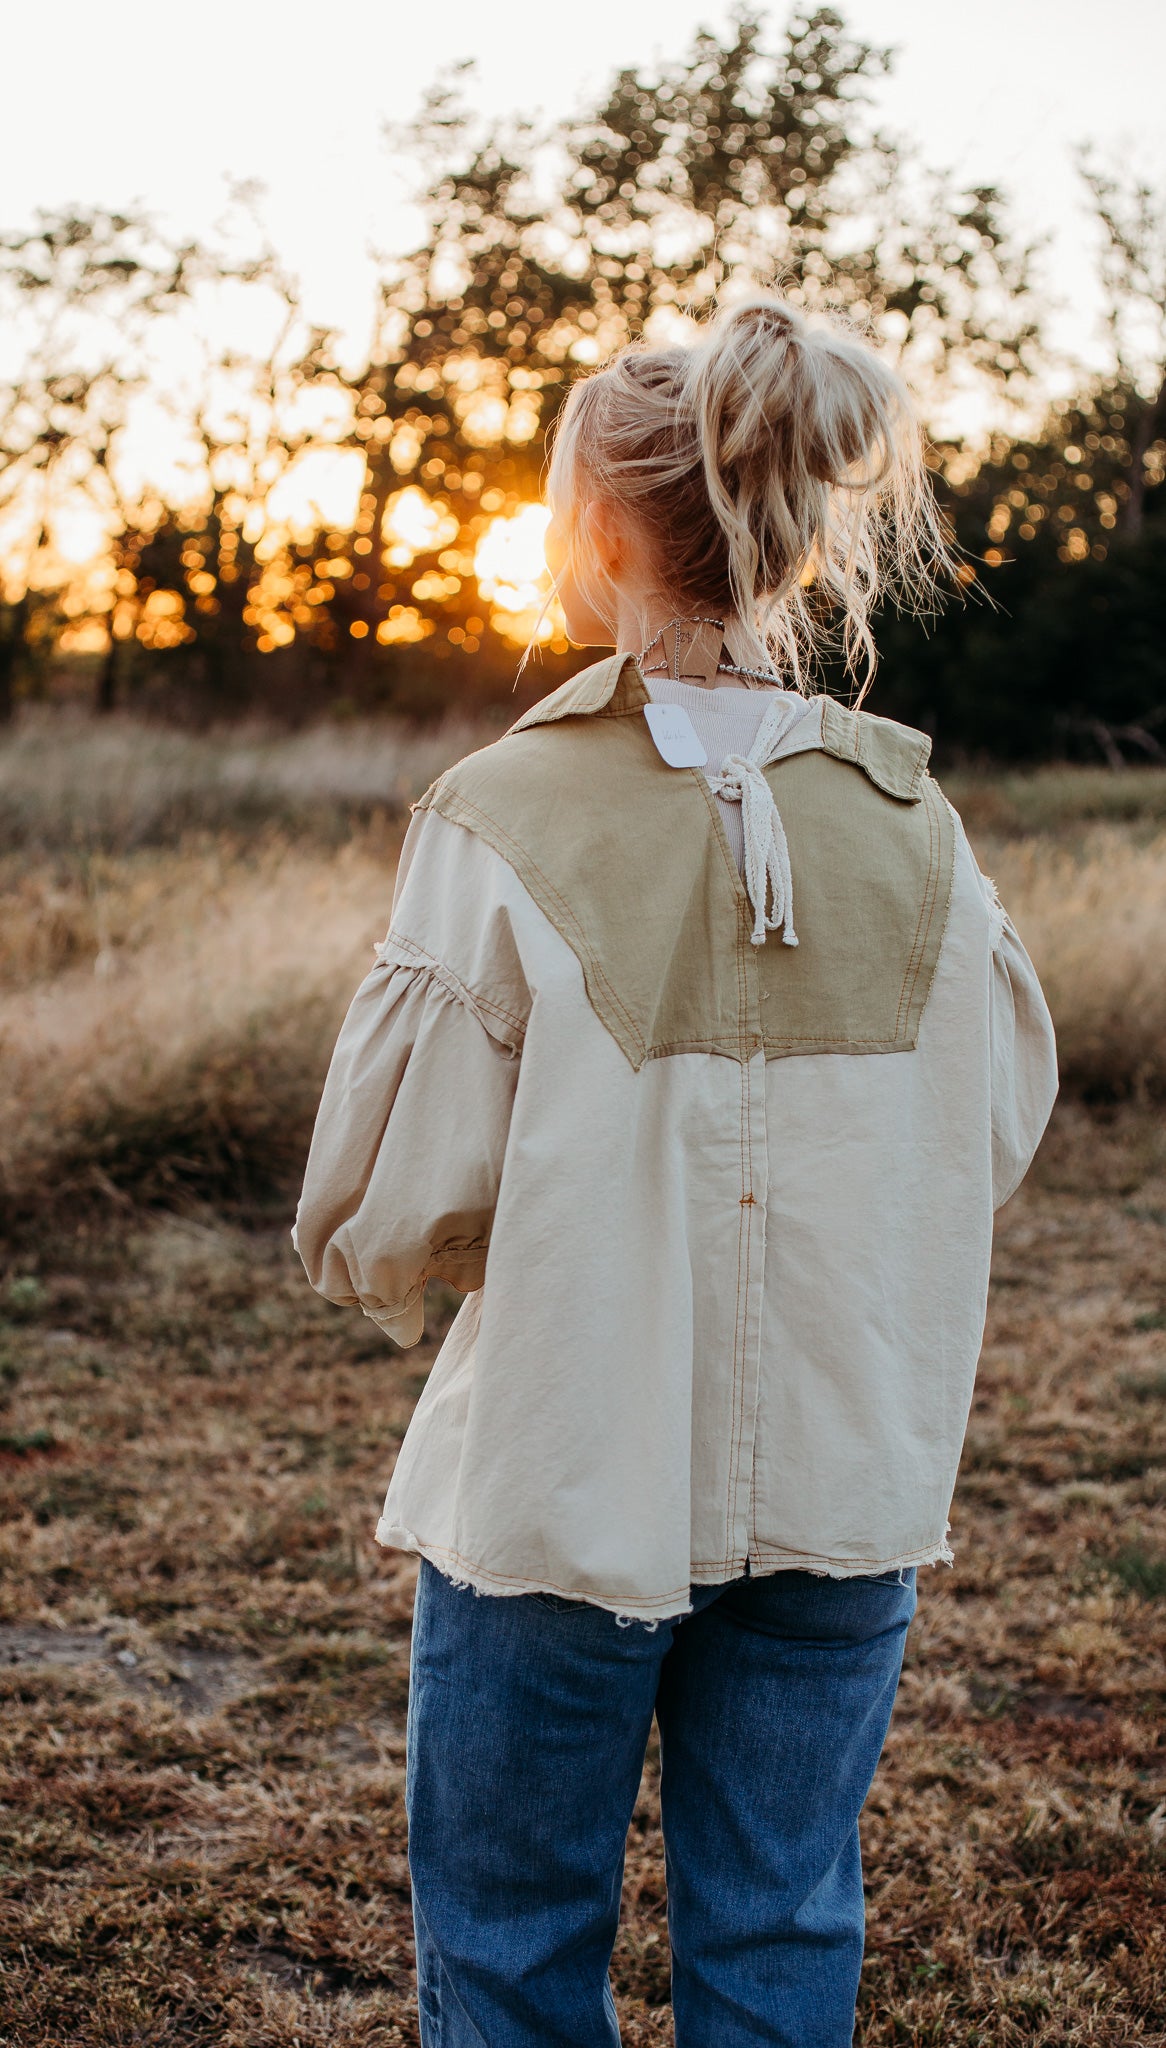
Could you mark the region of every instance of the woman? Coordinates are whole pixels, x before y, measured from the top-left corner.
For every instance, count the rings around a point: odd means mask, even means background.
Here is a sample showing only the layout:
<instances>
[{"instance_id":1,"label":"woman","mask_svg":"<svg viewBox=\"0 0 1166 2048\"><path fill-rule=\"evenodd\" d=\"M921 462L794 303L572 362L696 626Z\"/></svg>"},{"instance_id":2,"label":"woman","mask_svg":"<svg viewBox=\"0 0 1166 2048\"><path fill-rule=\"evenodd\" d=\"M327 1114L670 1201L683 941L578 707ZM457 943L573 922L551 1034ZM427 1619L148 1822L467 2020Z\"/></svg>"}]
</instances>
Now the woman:
<instances>
[{"instance_id":1,"label":"woman","mask_svg":"<svg viewBox=\"0 0 1166 2048\"><path fill-rule=\"evenodd\" d=\"M766 295L717 318L686 348L633 347L572 390L553 450L548 555L573 641L615 648L438 781L417 806L402 855L391 929L342 1029L322 1100L295 1237L313 1285L410 1345L422 1336L424 1280L439 1275L468 1294L417 1407L389 1489L378 1539L420 1553L406 1775L423 2042L585 2048L619 2040L607 1969L618 1917L624 1841L653 1715L659 1723L676 2039L681 2048L840 2048L851 2041L864 1931L858 1821L889 1722L920 1565L950 1560L946 1524L983 1326L993 1213L1028 1168L1056 1093L1052 1027L1030 963L927 768L926 737L802 689L828 628L839 630L850 666L874 665L868 615L882 591L917 600L948 563L905 388L863 338Z\"/></svg>"}]
</instances>

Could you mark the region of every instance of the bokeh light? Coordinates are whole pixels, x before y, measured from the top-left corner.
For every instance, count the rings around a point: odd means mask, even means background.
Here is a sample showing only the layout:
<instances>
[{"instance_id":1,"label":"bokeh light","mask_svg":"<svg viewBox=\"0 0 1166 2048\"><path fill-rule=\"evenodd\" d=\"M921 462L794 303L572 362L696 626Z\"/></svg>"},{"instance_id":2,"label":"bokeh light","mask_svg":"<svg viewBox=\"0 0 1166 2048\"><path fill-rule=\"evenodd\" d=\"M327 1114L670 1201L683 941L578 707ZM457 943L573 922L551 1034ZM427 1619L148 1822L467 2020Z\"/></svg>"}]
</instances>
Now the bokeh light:
<instances>
[{"instance_id":1,"label":"bokeh light","mask_svg":"<svg viewBox=\"0 0 1166 2048\"><path fill-rule=\"evenodd\" d=\"M389 497L381 529L386 544L385 561L391 567L407 567L418 554L437 551L456 539L460 524L444 500L428 498L417 486L409 486Z\"/></svg>"},{"instance_id":2,"label":"bokeh light","mask_svg":"<svg viewBox=\"0 0 1166 2048\"><path fill-rule=\"evenodd\" d=\"M395 604L390 607L388 615L377 626L376 637L381 646L413 644L431 636L436 630L433 621L423 616L416 607Z\"/></svg>"},{"instance_id":3,"label":"bokeh light","mask_svg":"<svg viewBox=\"0 0 1166 2048\"><path fill-rule=\"evenodd\" d=\"M299 452L275 482L266 499L265 516L269 522L286 524L307 536L325 526L347 531L353 524L364 477L365 457L360 450L338 449L324 445L311 447Z\"/></svg>"}]
</instances>

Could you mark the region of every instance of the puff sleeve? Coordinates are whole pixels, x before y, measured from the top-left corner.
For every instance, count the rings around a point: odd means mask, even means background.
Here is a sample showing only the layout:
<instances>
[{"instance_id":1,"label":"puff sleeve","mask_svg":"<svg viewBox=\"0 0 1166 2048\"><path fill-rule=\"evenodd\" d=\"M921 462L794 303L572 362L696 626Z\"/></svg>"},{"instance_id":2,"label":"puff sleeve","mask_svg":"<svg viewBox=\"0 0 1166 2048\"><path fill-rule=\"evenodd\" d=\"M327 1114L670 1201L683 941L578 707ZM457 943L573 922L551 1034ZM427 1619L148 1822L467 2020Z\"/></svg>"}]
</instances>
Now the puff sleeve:
<instances>
[{"instance_id":1,"label":"puff sleeve","mask_svg":"<svg viewBox=\"0 0 1166 2048\"><path fill-rule=\"evenodd\" d=\"M411 1346L423 1335L425 1279L439 1277L465 1292L481 1287L508 1134L523 1032L523 987L512 949L506 945L505 918L488 900L490 854L460 829L428 816L414 819L403 852L391 930L350 1006L334 1050L318 1113L292 1238L314 1288L335 1303L357 1305L397 1342Z\"/></svg>"},{"instance_id":2,"label":"puff sleeve","mask_svg":"<svg viewBox=\"0 0 1166 2048\"><path fill-rule=\"evenodd\" d=\"M1035 970L1015 928L996 895L994 884L984 881L992 920L992 947L989 1010L991 1085L993 1205L998 1209L1015 1193L1032 1161L1051 1114L1058 1087L1057 1056L1052 1020Z\"/></svg>"}]
</instances>

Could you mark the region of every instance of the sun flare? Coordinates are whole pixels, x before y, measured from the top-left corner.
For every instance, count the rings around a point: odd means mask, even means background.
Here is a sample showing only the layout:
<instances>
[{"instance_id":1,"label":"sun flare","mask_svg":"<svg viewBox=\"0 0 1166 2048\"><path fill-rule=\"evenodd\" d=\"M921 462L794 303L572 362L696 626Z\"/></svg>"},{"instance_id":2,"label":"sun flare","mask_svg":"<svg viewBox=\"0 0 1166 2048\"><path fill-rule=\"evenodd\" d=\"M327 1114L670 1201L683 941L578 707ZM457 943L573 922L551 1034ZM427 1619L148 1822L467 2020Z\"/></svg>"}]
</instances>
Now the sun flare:
<instances>
[{"instance_id":1,"label":"sun flare","mask_svg":"<svg viewBox=\"0 0 1166 2048\"><path fill-rule=\"evenodd\" d=\"M514 646L526 646L533 637L537 644L563 652L567 644L562 609L551 594L551 581L544 557L544 538L551 514L543 504L527 503L512 515L496 517L482 535L474 554L474 571L481 597L492 606L491 625L498 635Z\"/></svg>"}]
</instances>

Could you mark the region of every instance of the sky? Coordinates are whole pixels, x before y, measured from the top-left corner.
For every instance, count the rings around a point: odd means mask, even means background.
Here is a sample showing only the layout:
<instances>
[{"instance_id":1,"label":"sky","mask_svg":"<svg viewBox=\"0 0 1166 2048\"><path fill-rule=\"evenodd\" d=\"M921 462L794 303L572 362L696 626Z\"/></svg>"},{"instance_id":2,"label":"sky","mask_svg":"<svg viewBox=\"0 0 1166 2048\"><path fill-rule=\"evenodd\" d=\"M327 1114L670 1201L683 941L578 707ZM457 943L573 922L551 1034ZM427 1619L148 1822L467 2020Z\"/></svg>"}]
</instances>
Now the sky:
<instances>
[{"instance_id":1,"label":"sky","mask_svg":"<svg viewBox=\"0 0 1166 2048\"><path fill-rule=\"evenodd\" d=\"M725 27L730 7L683 0L589 0L580 8L523 0L445 0L440 10L409 0L282 0L202 0L199 6L120 0L116 8L78 0L20 9L10 0L3 10L3 48L10 85L0 137L0 230L25 224L39 205L142 203L185 233L208 228L223 211L228 179L260 181L264 219L276 248L301 278L309 317L347 330L357 347L367 325L372 268L367 249L404 247L411 227L401 180L383 140L384 122L409 117L434 74L448 61L472 57L479 68L472 99L487 113L563 114L599 88L614 68L680 55L697 26ZM1052 331L1062 345L1088 360L1095 343L1097 308L1089 280L1089 229L1072 164L1072 146L1086 139L1166 183L1166 135L1160 87L1166 72L1166 5L1151 0L978 0L974 10L942 0L835 0L854 32L899 47L894 73L878 90L882 124L915 139L931 163L1012 194L1016 226L1026 235L1050 234L1049 285L1062 304ZM776 29L787 17L781 5L765 12Z\"/></svg>"}]
</instances>

